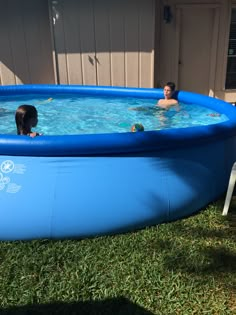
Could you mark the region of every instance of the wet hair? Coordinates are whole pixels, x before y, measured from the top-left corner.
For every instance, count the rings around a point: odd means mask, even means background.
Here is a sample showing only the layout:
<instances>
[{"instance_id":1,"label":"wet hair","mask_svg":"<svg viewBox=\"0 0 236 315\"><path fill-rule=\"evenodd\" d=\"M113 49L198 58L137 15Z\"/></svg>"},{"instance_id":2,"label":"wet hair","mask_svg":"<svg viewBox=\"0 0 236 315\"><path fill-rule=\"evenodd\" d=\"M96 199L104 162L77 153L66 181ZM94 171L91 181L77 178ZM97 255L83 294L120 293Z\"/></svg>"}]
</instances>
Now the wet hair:
<instances>
[{"instance_id":1,"label":"wet hair","mask_svg":"<svg viewBox=\"0 0 236 315\"><path fill-rule=\"evenodd\" d=\"M38 117L37 109L32 105L25 105L25 104L18 107L15 113L15 120L17 128L17 134L20 135L28 135L31 131L31 127L35 127L37 124L37 115ZM34 120L35 120L32 125L31 121Z\"/></svg>"},{"instance_id":2,"label":"wet hair","mask_svg":"<svg viewBox=\"0 0 236 315\"><path fill-rule=\"evenodd\" d=\"M175 83L171 82L167 82L165 86L168 86L171 90L173 93L175 90Z\"/></svg>"}]
</instances>

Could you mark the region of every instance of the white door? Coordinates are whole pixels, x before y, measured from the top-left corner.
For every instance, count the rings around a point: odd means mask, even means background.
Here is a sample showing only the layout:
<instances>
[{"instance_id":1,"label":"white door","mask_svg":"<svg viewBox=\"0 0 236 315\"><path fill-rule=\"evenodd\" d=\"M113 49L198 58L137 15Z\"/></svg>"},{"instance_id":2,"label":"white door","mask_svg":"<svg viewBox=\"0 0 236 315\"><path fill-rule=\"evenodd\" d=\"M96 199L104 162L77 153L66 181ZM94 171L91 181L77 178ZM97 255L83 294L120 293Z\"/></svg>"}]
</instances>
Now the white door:
<instances>
[{"instance_id":1,"label":"white door","mask_svg":"<svg viewBox=\"0 0 236 315\"><path fill-rule=\"evenodd\" d=\"M174 81L179 90L183 90L196 92L208 95L214 95L216 58L217 50L217 45L219 26L219 6L211 4L178 4L173 0L171 3L171 10L172 18L170 23L161 22L160 61L160 84L164 85L166 81Z\"/></svg>"},{"instance_id":2,"label":"white door","mask_svg":"<svg viewBox=\"0 0 236 315\"><path fill-rule=\"evenodd\" d=\"M214 87L215 70L216 60L216 53L219 15L217 7L186 5L188 6L177 7L177 38L179 38L179 53L176 61L178 64L178 76L177 78L178 88L183 90L192 91L208 95L213 95Z\"/></svg>"}]
</instances>

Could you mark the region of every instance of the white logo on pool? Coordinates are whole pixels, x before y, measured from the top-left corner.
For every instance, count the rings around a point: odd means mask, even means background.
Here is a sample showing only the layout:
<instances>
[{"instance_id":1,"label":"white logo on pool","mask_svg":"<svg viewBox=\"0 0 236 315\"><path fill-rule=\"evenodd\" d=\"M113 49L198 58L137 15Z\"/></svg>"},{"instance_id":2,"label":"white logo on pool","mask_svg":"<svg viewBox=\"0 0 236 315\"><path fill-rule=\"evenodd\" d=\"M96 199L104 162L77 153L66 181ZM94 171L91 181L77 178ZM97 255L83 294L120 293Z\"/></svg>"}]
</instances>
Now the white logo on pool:
<instances>
[{"instance_id":1,"label":"white logo on pool","mask_svg":"<svg viewBox=\"0 0 236 315\"><path fill-rule=\"evenodd\" d=\"M11 181L10 175L14 173L17 174L24 174L25 170L26 169L24 164L13 164L15 163L11 160L6 160L2 162L0 166L0 191L6 190L5 191L5 192L10 193L17 193L21 188L21 186Z\"/></svg>"},{"instance_id":2,"label":"white logo on pool","mask_svg":"<svg viewBox=\"0 0 236 315\"><path fill-rule=\"evenodd\" d=\"M1 171L4 173L9 173L13 171L14 167L14 162L10 160L4 160L6 161L2 162L1 167Z\"/></svg>"}]
</instances>

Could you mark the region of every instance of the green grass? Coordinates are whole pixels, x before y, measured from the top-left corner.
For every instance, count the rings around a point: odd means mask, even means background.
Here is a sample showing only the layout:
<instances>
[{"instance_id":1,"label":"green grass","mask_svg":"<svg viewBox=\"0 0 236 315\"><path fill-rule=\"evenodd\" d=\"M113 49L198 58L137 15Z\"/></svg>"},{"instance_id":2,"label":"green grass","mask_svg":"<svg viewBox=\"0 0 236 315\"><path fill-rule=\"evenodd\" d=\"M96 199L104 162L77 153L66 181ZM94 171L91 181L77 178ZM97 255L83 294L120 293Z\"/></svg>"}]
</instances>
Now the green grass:
<instances>
[{"instance_id":1,"label":"green grass","mask_svg":"<svg viewBox=\"0 0 236 315\"><path fill-rule=\"evenodd\" d=\"M24 242L0 242L0 314L49 314L68 315L77 314L128 315L179 314L183 315L202 314L215 314L219 315L236 314L236 227L236 219L230 213L226 218L221 216L223 202L219 201L200 213L187 219L144 229L139 231L120 235L81 240L51 241L47 240Z\"/></svg>"}]
</instances>

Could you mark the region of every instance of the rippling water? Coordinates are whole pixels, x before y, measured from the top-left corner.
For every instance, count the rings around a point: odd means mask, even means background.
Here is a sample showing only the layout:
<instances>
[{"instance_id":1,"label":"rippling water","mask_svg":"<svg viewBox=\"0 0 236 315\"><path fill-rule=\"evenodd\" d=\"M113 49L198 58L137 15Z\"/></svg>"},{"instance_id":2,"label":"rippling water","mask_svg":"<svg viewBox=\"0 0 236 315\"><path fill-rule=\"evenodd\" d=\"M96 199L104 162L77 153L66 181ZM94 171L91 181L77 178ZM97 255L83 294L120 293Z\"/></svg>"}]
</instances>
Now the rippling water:
<instances>
[{"instance_id":1,"label":"rippling water","mask_svg":"<svg viewBox=\"0 0 236 315\"><path fill-rule=\"evenodd\" d=\"M37 106L39 122L36 128L38 132L48 135L83 134L125 132L129 132L133 124L140 123L144 126L145 130L156 130L172 128L183 128L191 126L207 125L222 122L228 120L226 116L218 113L207 108L194 104L182 104L173 107L168 110L162 110L156 107L157 99L150 99L123 97L101 97L70 95L28 95L24 96L5 96L0 97L0 134L16 134L15 119L15 111L19 105L26 104Z\"/></svg>"}]
</instances>

